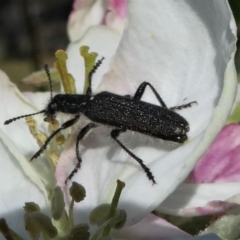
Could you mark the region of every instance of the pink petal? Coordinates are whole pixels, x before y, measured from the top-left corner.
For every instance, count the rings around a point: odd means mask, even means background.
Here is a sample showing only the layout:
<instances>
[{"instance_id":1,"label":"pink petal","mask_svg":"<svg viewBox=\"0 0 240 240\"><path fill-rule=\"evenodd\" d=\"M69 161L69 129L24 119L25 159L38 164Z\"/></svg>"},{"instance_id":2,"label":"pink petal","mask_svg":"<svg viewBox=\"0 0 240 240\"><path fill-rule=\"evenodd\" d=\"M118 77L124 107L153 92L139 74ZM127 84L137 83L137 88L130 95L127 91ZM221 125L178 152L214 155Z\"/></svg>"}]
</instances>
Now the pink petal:
<instances>
[{"instance_id":1,"label":"pink petal","mask_svg":"<svg viewBox=\"0 0 240 240\"><path fill-rule=\"evenodd\" d=\"M71 43L78 40L85 35L85 34L92 26L106 25L112 29L122 34L124 27L126 17L127 9L127 0L111 0L107 1L101 0L94 1L90 0L76 0L73 6L73 10L69 17L68 26L68 32Z\"/></svg>"},{"instance_id":2,"label":"pink petal","mask_svg":"<svg viewBox=\"0 0 240 240\"><path fill-rule=\"evenodd\" d=\"M110 0L109 3L108 10L103 21L104 24L116 30L121 33L123 32L125 24L125 21L127 17L127 1L125 0Z\"/></svg>"},{"instance_id":3,"label":"pink petal","mask_svg":"<svg viewBox=\"0 0 240 240\"><path fill-rule=\"evenodd\" d=\"M120 18L124 19L126 17L127 11L127 1L125 0L110 0L109 5L109 9L114 10L117 16Z\"/></svg>"},{"instance_id":4,"label":"pink petal","mask_svg":"<svg viewBox=\"0 0 240 240\"><path fill-rule=\"evenodd\" d=\"M197 164L192 173L190 174L189 179L191 182L195 182L199 183L204 182L210 183L215 182L235 182L240 180L240 163L239 159L240 155L240 125L236 124L232 124L225 126L217 137L214 142L209 149Z\"/></svg>"}]
</instances>

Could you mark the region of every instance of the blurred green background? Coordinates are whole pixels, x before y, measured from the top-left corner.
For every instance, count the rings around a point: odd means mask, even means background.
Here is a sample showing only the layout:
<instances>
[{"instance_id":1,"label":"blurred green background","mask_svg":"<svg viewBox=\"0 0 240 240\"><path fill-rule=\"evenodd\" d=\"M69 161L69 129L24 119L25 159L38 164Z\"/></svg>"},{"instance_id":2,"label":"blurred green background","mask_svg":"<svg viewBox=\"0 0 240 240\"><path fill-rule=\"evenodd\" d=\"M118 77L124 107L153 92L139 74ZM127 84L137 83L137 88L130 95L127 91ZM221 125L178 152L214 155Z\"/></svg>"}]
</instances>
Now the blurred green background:
<instances>
[{"instance_id":1,"label":"blurred green background","mask_svg":"<svg viewBox=\"0 0 240 240\"><path fill-rule=\"evenodd\" d=\"M45 63L53 64L54 60L54 54L57 49L66 49L68 42L66 27L68 16L71 11L74 0L1 0L0 17L0 69L6 72L12 81L16 82L21 90L34 90L33 86L25 85L21 81L31 73L41 69ZM238 38L240 35L240 0L229 0L230 4L238 26ZM238 50L236 57L236 64L238 72L240 72L240 51ZM238 40L238 49L240 49L240 44Z\"/></svg>"}]
</instances>

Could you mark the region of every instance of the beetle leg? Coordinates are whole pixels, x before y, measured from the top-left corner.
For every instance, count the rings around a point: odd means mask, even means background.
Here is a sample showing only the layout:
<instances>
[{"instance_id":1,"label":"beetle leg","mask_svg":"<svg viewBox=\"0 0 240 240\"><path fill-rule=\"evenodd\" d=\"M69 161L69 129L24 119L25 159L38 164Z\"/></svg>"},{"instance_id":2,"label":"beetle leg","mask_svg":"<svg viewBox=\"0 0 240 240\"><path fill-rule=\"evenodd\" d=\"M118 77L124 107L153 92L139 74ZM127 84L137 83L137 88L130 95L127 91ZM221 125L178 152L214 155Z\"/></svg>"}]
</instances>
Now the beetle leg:
<instances>
[{"instance_id":1,"label":"beetle leg","mask_svg":"<svg viewBox=\"0 0 240 240\"><path fill-rule=\"evenodd\" d=\"M113 129L111 132L111 136L122 149L126 152L134 159L137 161L145 172L149 180L153 182L153 184L156 184L156 182L152 173L150 169L145 165L143 161L130 151L118 138L121 132L125 132L127 130L125 129Z\"/></svg>"},{"instance_id":2,"label":"beetle leg","mask_svg":"<svg viewBox=\"0 0 240 240\"><path fill-rule=\"evenodd\" d=\"M67 181L72 179L71 178L74 176L75 172L76 174L79 168L80 170L82 159L80 155L79 149L78 147L80 142L86 135L91 129L96 127L98 126L94 123L92 122L88 124L83 128L82 128L77 137L76 145L76 149L77 163L74 169L70 174L65 181L65 184L67 184Z\"/></svg>"},{"instance_id":3,"label":"beetle leg","mask_svg":"<svg viewBox=\"0 0 240 240\"><path fill-rule=\"evenodd\" d=\"M147 86L149 86L158 100L159 102L162 106L163 107L167 108L166 104L164 102L154 87L148 82L143 82L138 88L135 94L134 95L133 99L140 100L142 97L144 93Z\"/></svg>"},{"instance_id":4,"label":"beetle leg","mask_svg":"<svg viewBox=\"0 0 240 240\"><path fill-rule=\"evenodd\" d=\"M138 88L133 98L133 99L140 100L142 97L144 93L147 86L149 86L158 100L161 105L166 108L168 107L166 105L156 90L151 84L147 82L143 82ZM191 107L191 105L195 103L198 104L196 103L198 102L195 101L182 105L169 108L171 110L179 110L183 108Z\"/></svg>"},{"instance_id":5,"label":"beetle leg","mask_svg":"<svg viewBox=\"0 0 240 240\"><path fill-rule=\"evenodd\" d=\"M198 102L194 101L183 105L182 105L169 108L171 110L181 110L183 108L187 108L193 106L191 105L195 103L196 105L197 103Z\"/></svg>"}]
</instances>

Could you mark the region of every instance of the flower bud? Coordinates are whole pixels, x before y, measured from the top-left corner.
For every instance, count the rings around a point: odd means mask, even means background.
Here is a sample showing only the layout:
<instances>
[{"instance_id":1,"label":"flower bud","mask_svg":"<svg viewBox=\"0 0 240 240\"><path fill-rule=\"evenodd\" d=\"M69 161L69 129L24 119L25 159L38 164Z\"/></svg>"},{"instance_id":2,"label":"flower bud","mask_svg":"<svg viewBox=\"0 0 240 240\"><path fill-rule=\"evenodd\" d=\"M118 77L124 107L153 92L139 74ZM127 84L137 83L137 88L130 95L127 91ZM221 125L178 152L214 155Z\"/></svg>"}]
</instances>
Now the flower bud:
<instances>
[{"instance_id":1,"label":"flower bud","mask_svg":"<svg viewBox=\"0 0 240 240\"><path fill-rule=\"evenodd\" d=\"M86 197L86 193L85 188L81 185L75 182L73 182L72 185L69 190L69 193L75 202L79 202L81 201Z\"/></svg>"},{"instance_id":2,"label":"flower bud","mask_svg":"<svg viewBox=\"0 0 240 240\"><path fill-rule=\"evenodd\" d=\"M51 210L52 216L54 220L59 220L61 217L64 211L65 207L64 199L63 194L60 187L58 186L54 188L53 194L51 200Z\"/></svg>"},{"instance_id":3,"label":"flower bud","mask_svg":"<svg viewBox=\"0 0 240 240\"><path fill-rule=\"evenodd\" d=\"M25 213L40 212L40 208L39 205L33 202L27 202L23 208L24 208Z\"/></svg>"},{"instance_id":4,"label":"flower bud","mask_svg":"<svg viewBox=\"0 0 240 240\"><path fill-rule=\"evenodd\" d=\"M102 204L97 207L93 209L89 216L89 220L91 224L95 225L100 226L106 221L110 208L111 207L110 204Z\"/></svg>"},{"instance_id":5,"label":"flower bud","mask_svg":"<svg viewBox=\"0 0 240 240\"><path fill-rule=\"evenodd\" d=\"M35 238L40 235L40 232L51 238L56 237L58 233L57 234L57 230L53 225L49 217L39 212L33 212L31 213L26 213L24 217L25 223L25 229L29 232L30 236L35 236Z\"/></svg>"},{"instance_id":6,"label":"flower bud","mask_svg":"<svg viewBox=\"0 0 240 240\"><path fill-rule=\"evenodd\" d=\"M79 224L72 228L72 229L68 237L68 240L76 240L74 239L83 240L88 240L90 236L90 234L88 230L89 230L89 226L86 224Z\"/></svg>"}]
</instances>

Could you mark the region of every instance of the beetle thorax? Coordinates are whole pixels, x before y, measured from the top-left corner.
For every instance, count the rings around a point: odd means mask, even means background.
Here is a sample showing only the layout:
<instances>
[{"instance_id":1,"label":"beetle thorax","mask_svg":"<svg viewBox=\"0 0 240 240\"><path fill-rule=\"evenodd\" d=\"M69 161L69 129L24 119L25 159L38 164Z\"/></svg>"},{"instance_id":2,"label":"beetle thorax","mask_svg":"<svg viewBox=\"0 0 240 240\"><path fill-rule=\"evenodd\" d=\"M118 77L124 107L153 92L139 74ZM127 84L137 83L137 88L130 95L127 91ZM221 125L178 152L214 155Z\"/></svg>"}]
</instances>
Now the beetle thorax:
<instances>
[{"instance_id":1,"label":"beetle thorax","mask_svg":"<svg viewBox=\"0 0 240 240\"><path fill-rule=\"evenodd\" d=\"M46 115L49 116L54 116L58 113L77 114L84 112L87 106L90 96L86 95L76 94L59 94L55 96L54 96L52 100L49 103L46 109Z\"/></svg>"}]
</instances>

